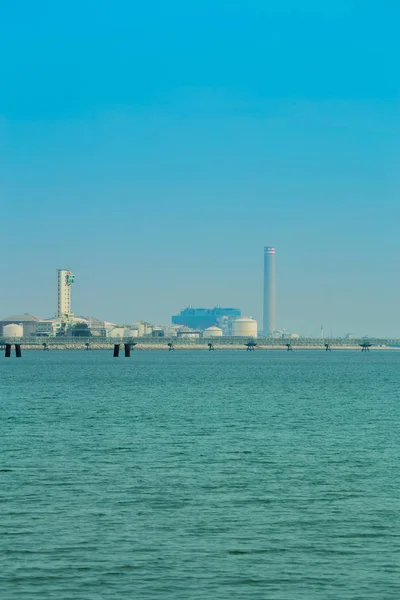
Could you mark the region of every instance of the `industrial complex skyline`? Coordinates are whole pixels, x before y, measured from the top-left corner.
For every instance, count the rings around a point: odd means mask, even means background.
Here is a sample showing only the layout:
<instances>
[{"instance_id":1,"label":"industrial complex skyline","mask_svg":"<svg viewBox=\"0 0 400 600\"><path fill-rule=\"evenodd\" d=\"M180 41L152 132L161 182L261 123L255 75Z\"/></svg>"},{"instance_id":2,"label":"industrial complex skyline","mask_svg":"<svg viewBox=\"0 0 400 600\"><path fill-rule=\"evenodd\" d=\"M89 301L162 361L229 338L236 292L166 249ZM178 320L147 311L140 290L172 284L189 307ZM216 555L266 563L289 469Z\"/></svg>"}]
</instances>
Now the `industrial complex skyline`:
<instances>
[{"instance_id":1,"label":"industrial complex skyline","mask_svg":"<svg viewBox=\"0 0 400 600\"><path fill-rule=\"evenodd\" d=\"M189 306L177 313L176 311L162 323L152 318L147 319L141 315L139 319L130 318L119 322L108 320L108 316L82 316L82 310L78 316L72 309L71 290L75 280L75 276L70 269L56 269L56 310L54 316L38 317L26 312L21 314L16 313L0 319L0 335L3 327L25 332L26 335L71 335L80 326L86 327L98 336L106 336L131 335L135 336L140 335L140 331L146 335L159 332L166 335L193 335L232 336L244 335L254 337L258 336L279 338L284 337L354 338L354 333L349 331L333 332L332 327L327 327L325 332L322 324L317 334L308 334L303 332L291 331L284 327L277 328L276 315L277 311L276 290L276 267L275 263L276 247L264 246L263 288L263 322L243 314L240 308L226 308L216 305L207 308ZM253 302L261 302L261 298L252 295Z\"/></svg>"},{"instance_id":2,"label":"industrial complex skyline","mask_svg":"<svg viewBox=\"0 0 400 600\"><path fill-rule=\"evenodd\" d=\"M252 293L249 297L253 310L241 310L241 308L221 308L213 299L208 308L192 308L195 303L195 295L191 298L192 304L177 313L177 306L182 306L183 302L176 303L168 317L161 320L147 314L140 314L135 307L127 319L114 319L110 315L114 313L99 312L88 307L83 311L81 306L75 314L71 302L71 287L75 280L75 276L70 269L56 269L56 310L54 316L42 310L32 312L38 314L46 314L46 318L31 316L30 312L18 313L14 306L9 317L0 317L0 330L3 324L7 326L20 323L31 336L34 330L40 335L54 334L67 331L70 326L79 322L85 323L99 332L114 329L122 326L129 328L132 323L140 328L139 323L147 323L145 327L162 327L165 332L170 331L169 326L197 329L200 331L217 326L221 335L232 335L232 323L236 319L242 318L244 331L268 337L292 336L311 337L348 337L354 335L354 328L342 328L334 331L329 321L325 326L314 324L313 331L285 327L285 314L277 323L276 254L276 248L272 246L264 246L263 281L262 298ZM362 333L355 331L359 337L371 335L367 328ZM82 279L80 289L87 286L89 282ZM394 333L386 333L380 337L395 337ZM94 314L94 317L76 316L76 314ZM285 287L283 278L279 281ZM23 311L31 308L23 306ZM254 316L262 314L262 319ZM380 334L372 333L378 338ZM262 312L259 308L262 302Z\"/></svg>"},{"instance_id":3,"label":"industrial complex skyline","mask_svg":"<svg viewBox=\"0 0 400 600\"><path fill-rule=\"evenodd\" d=\"M160 325L167 331L169 325L181 325L205 330L200 324L204 321L208 325L220 327L224 335L229 335L232 330L232 320L240 316L255 323L254 328L260 335L277 337L285 335L320 338L324 330L324 337L345 337L351 335L396 338L396 328L385 331L380 328L372 329L367 325L360 328L343 325L332 327L331 319L321 318L303 327L300 320L294 321L290 319L291 313L298 311L298 298L289 294L289 304L280 290L287 290L287 267L280 275L278 291L276 285L276 248L272 246L264 246L264 260L262 273L258 272L260 284L262 274L263 284L255 286L245 297L245 302L228 302L231 307L236 304L237 308L221 308L221 304L217 304L221 297L214 292L208 296L209 300L205 302L196 301L201 296L195 288L187 303L178 298L175 303L170 303L169 315L163 310L163 317L160 310L169 296L169 288L166 288L167 295L155 303L153 298L154 311L141 311L134 300L124 317L115 318L117 304L121 304L121 296L116 297L107 309L97 308L87 303L82 303L82 292L89 290L100 300L105 289L102 281L98 289L93 289L91 278L85 278L84 272L79 276L80 284L76 287L75 312L71 304L71 290L75 277L70 269L57 269L56 312L46 309L50 305L48 296L41 307L35 309L31 299L27 303L21 304L21 297L13 298L8 311L4 307L0 316L6 325L14 323L4 315L20 315L22 321L32 313L43 315L53 323L53 331L58 333L63 326L62 321L71 317L71 324L76 315L94 315L94 317L82 317L83 321L93 325L96 329L112 326L142 322ZM41 335L51 331L51 325L41 317L35 318L39 324L35 326ZM31 286L33 299L39 287L37 283ZM45 273L36 267L35 280ZM246 275L246 266L242 273L238 273L241 278ZM123 280L116 282L117 287L125 284ZM279 316L277 321L277 300L278 298ZM254 263L259 263L258 259L254 256ZM234 293L230 298L238 298ZM186 307L179 312L179 307ZM284 246L281 253L285 254ZM200 291L207 289L202 286Z\"/></svg>"},{"instance_id":4,"label":"industrial complex skyline","mask_svg":"<svg viewBox=\"0 0 400 600\"><path fill-rule=\"evenodd\" d=\"M63 336L80 335L88 332L92 335L107 337L116 337L124 335L139 337L143 334L198 336L245 336L256 337L263 332L261 327L253 317L242 316L240 308L215 306L211 308L199 308L187 307L178 314L172 316L168 325L156 325L148 323L142 319L134 323L116 324L104 318L78 316L73 313L71 291L76 278L70 269L58 268L56 272L56 315L45 318L26 313L21 314L17 313L0 318L0 335L5 335L6 330L15 337L46 336ZM274 256L271 264L264 264L264 327L265 335L270 337L276 334L275 325L275 248L264 248L264 252Z\"/></svg>"}]
</instances>

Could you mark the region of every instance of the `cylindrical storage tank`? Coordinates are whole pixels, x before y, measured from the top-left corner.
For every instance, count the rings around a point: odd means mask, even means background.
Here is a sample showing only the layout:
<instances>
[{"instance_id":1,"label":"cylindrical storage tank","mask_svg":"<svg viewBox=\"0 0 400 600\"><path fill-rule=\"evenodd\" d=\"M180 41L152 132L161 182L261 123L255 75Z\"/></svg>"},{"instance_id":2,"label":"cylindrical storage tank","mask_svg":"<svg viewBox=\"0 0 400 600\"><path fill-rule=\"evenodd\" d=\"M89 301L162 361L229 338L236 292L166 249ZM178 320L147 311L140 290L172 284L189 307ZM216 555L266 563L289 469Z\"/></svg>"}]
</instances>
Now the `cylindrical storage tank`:
<instances>
[{"instance_id":1,"label":"cylindrical storage tank","mask_svg":"<svg viewBox=\"0 0 400 600\"><path fill-rule=\"evenodd\" d=\"M3 326L3 337L13 337L18 338L23 337L23 326L21 325L12 323L7 325Z\"/></svg>"},{"instance_id":2,"label":"cylindrical storage tank","mask_svg":"<svg viewBox=\"0 0 400 600\"><path fill-rule=\"evenodd\" d=\"M124 334L128 337L139 337L139 330L137 329L128 329L130 330L126 330L126 334Z\"/></svg>"},{"instance_id":3,"label":"cylindrical storage tank","mask_svg":"<svg viewBox=\"0 0 400 600\"><path fill-rule=\"evenodd\" d=\"M121 327L115 327L109 330L109 337L116 338L123 338L125 334L125 329Z\"/></svg>"},{"instance_id":4,"label":"cylindrical storage tank","mask_svg":"<svg viewBox=\"0 0 400 600\"><path fill-rule=\"evenodd\" d=\"M232 321L232 335L236 337L250 337L257 338L257 321L249 317L241 317Z\"/></svg>"},{"instance_id":5,"label":"cylindrical storage tank","mask_svg":"<svg viewBox=\"0 0 400 600\"><path fill-rule=\"evenodd\" d=\"M204 337L221 337L223 334L223 332L221 328L215 326L211 326L204 331Z\"/></svg>"},{"instance_id":6,"label":"cylindrical storage tank","mask_svg":"<svg viewBox=\"0 0 400 600\"><path fill-rule=\"evenodd\" d=\"M136 322L131 324L131 327L137 329L138 331L138 337L142 337L144 335L145 331L145 327L143 323L139 322Z\"/></svg>"}]
</instances>

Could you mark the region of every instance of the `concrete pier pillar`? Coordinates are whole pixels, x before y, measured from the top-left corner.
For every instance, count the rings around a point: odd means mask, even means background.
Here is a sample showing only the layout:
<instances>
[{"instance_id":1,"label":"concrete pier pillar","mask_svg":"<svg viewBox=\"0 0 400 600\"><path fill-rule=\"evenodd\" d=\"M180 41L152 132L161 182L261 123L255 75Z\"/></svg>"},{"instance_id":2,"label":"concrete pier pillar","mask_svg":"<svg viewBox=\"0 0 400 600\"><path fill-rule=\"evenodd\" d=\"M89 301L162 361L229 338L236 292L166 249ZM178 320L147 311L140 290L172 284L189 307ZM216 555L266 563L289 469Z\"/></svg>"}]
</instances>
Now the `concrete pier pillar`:
<instances>
[{"instance_id":1,"label":"concrete pier pillar","mask_svg":"<svg viewBox=\"0 0 400 600\"><path fill-rule=\"evenodd\" d=\"M115 344L114 347L113 357L119 357L120 345L121 344Z\"/></svg>"},{"instance_id":2,"label":"concrete pier pillar","mask_svg":"<svg viewBox=\"0 0 400 600\"><path fill-rule=\"evenodd\" d=\"M6 358L10 358L11 356L11 344L6 344L5 349L5 356Z\"/></svg>"},{"instance_id":3,"label":"concrete pier pillar","mask_svg":"<svg viewBox=\"0 0 400 600\"><path fill-rule=\"evenodd\" d=\"M17 359L18 358L22 357L21 346L20 344L15 344L15 350Z\"/></svg>"},{"instance_id":4,"label":"concrete pier pillar","mask_svg":"<svg viewBox=\"0 0 400 600\"><path fill-rule=\"evenodd\" d=\"M131 355L131 345L129 343L125 343L124 346L125 357L130 357Z\"/></svg>"}]
</instances>

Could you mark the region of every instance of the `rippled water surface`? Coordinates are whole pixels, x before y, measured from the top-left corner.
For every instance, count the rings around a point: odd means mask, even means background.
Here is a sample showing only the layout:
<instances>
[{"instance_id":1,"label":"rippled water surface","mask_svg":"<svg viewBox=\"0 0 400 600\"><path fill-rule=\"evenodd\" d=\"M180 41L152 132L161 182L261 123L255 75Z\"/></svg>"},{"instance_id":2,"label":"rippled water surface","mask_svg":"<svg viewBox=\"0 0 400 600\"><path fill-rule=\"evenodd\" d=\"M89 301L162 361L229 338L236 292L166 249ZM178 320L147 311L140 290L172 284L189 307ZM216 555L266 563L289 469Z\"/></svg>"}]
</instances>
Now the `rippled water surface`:
<instances>
[{"instance_id":1,"label":"rippled water surface","mask_svg":"<svg viewBox=\"0 0 400 600\"><path fill-rule=\"evenodd\" d=\"M135 599L229 600L400 599L400 352L300 351L243 352L221 351L134 352L131 359L113 359L110 352L25 352L21 360L0 358L0 600Z\"/></svg>"}]
</instances>

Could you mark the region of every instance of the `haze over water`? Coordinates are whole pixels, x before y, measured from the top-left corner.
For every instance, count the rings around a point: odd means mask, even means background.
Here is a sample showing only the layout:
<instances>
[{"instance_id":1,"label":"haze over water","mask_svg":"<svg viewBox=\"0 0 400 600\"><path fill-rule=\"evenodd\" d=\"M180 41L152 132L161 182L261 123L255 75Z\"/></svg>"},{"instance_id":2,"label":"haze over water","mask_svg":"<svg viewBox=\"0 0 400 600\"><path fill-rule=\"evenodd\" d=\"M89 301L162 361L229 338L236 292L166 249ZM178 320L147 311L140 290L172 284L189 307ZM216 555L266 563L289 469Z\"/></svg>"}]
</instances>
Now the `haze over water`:
<instances>
[{"instance_id":1,"label":"haze over water","mask_svg":"<svg viewBox=\"0 0 400 600\"><path fill-rule=\"evenodd\" d=\"M230 599L307 600L345 599L380 600L400 597L400 513L399 494L400 353L391 351L365 353L345 351L249 352L134 352L131 359L112 359L111 352L31 352L25 352L22 360L0 358L0 443L1 447L0 594L2 600L139 599L226 600Z\"/></svg>"}]
</instances>

